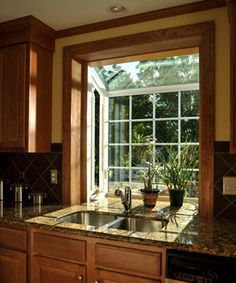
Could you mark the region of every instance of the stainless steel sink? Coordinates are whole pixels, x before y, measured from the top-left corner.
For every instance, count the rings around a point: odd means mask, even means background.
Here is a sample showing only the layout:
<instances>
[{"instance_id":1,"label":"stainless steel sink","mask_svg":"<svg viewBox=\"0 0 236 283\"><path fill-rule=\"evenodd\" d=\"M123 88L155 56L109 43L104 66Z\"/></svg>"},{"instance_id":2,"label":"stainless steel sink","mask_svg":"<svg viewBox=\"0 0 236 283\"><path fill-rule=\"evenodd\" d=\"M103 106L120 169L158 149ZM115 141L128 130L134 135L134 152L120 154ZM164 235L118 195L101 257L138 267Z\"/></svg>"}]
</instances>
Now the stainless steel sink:
<instances>
[{"instance_id":1,"label":"stainless steel sink","mask_svg":"<svg viewBox=\"0 0 236 283\"><path fill-rule=\"evenodd\" d=\"M167 221L165 220L153 220L137 218L121 218L116 221L111 225L109 225L109 229L110 228L125 230L136 232L157 232L161 230L167 223Z\"/></svg>"},{"instance_id":2,"label":"stainless steel sink","mask_svg":"<svg viewBox=\"0 0 236 283\"><path fill-rule=\"evenodd\" d=\"M96 212L82 211L71 214L70 214L60 218L59 220L60 222L73 223L81 224L85 225L94 226L95 229L99 227L107 224L112 222L117 219L117 217L112 215L105 214L101 214Z\"/></svg>"}]
</instances>

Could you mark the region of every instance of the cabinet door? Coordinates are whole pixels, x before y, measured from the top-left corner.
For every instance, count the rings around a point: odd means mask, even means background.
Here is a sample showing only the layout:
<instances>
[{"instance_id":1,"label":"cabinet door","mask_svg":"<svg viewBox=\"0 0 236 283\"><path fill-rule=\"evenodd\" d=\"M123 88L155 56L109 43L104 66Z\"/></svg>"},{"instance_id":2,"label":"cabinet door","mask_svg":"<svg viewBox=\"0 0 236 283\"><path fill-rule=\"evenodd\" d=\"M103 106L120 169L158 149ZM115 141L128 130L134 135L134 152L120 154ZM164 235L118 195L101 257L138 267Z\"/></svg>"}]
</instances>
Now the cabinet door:
<instances>
[{"instance_id":1,"label":"cabinet door","mask_svg":"<svg viewBox=\"0 0 236 283\"><path fill-rule=\"evenodd\" d=\"M161 283L161 281L153 279L150 279L138 277L130 275L113 272L102 270L96 270L96 279L95 283L135 283Z\"/></svg>"},{"instance_id":2,"label":"cabinet door","mask_svg":"<svg viewBox=\"0 0 236 283\"><path fill-rule=\"evenodd\" d=\"M26 283L26 254L19 252L0 248L0 282L3 283Z\"/></svg>"},{"instance_id":3,"label":"cabinet door","mask_svg":"<svg viewBox=\"0 0 236 283\"><path fill-rule=\"evenodd\" d=\"M25 146L25 138L26 118L25 114L26 96L26 44L17 44L17 45L5 47L0 50L0 149L7 149L11 148L18 149L23 149Z\"/></svg>"},{"instance_id":4,"label":"cabinet door","mask_svg":"<svg viewBox=\"0 0 236 283\"><path fill-rule=\"evenodd\" d=\"M39 256L35 256L34 258L34 262L31 281L35 283L53 283L51 282L60 283L85 283L86 281L85 277L86 273L86 268L83 266L77 264L50 259Z\"/></svg>"}]
</instances>

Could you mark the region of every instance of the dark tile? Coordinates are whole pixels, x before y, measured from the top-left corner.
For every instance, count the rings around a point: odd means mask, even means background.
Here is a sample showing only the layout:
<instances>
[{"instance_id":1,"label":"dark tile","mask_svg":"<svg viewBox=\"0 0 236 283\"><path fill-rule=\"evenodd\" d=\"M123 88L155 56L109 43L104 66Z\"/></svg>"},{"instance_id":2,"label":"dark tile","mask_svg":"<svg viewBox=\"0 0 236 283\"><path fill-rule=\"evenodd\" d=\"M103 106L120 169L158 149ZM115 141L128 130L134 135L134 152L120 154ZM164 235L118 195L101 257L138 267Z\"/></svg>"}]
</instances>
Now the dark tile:
<instances>
[{"instance_id":1,"label":"dark tile","mask_svg":"<svg viewBox=\"0 0 236 283\"><path fill-rule=\"evenodd\" d=\"M227 206L222 210L216 214L216 217L222 218L235 219L236 219L236 202L234 206L234 204L231 204Z\"/></svg>"},{"instance_id":2,"label":"dark tile","mask_svg":"<svg viewBox=\"0 0 236 283\"><path fill-rule=\"evenodd\" d=\"M62 143L52 143L51 146L51 152L62 152Z\"/></svg>"},{"instance_id":3,"label":"dark tile","mask_svg":"<svg viewBox=\"0 0 236 283\"><path fill-rule=\"evenodd\" d=\"M31 162L29 159L27 154L23 153L19 153L13 161L12 161L17 168L19 172L23 172L30 166Z\"/></svg>"},{"instance_id":4,"label":"dark tile","mask_svg":"<svg viewBox=\"0 0 236 283\"><path fill-rule=\"evenodd\" d=\"M214 151L217 152L224 152L229 153L230 147L230 143L227 141L215 141L214 146Z\"/></svg>"}]
</instances>

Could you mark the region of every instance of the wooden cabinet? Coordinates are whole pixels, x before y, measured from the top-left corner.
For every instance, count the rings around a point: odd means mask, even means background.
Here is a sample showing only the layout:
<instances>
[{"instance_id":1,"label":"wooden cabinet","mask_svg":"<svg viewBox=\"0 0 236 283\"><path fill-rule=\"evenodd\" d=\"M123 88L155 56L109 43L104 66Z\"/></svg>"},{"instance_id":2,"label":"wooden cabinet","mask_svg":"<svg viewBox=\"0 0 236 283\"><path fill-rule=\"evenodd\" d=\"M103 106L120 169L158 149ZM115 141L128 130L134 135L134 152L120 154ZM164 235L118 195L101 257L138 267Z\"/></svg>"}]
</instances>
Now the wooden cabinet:
<instances>
[{"instance_id":1,"label":"wooden cabinet","mask_svg":"<svg viewBox=\"0 0 236 283\"><path fill-rule=\"evenodd\" d=\"M14 151L37 152L43 152L50 151L51 139L51 115L52 99L51 95L52 89L52 58L54 47L54 39L50 29L32 17L26 17L23 19L0 24L0 151Z\"/></svg>"},{"instance_id":2,"label":"wooden cabinet","mask_svg":"<svg viewBox=\"0 0 236 283\"><path fill-rule=\"evenodd\" d=\"M85 267L75 263L66 262L58 260L51 259L39 256L34 257L34 272L32 282L37 283L50 283L54 282L59 283L85 283L86 272L86 268Z\"/></svg>"},{"instance_id":3,"label":"wooden cabinet","mask_svg":"<svg viewBox=\"0 0 236 283\"><path fill-rule=\"evenodd\" d=\"M13 229L4 227L0 227L0 283L27 283L27 257L26 253L27 243L27 236L26 231L22 230Z\"/></svg>"},{"instance_id":4,"label":"wooden cabinet","mask_svg":"<svg viewBox=\"0 0 236 283\"><path fill-rule=\"evenodd\" d=\"M79 235L73 235L57 232L53 232L38 230L32 230L31 263L31 282L36 283L49 283L53 282L62 283L78 283L82 282L91 283L157 283L165 283L165 250L157 247L126 243L121 242L90 237L86 237Z\"/></svg>"},{"instance_id":5,"label":"wooden cabinet","mask_svg":"<svg viewBox=\"0 0 236 283\"><path fill-rule=\"evenodd\" d=\"M25 119L26 111L25 107L26 103L26 44L18 44L0 49L0 121L0 146L2 149L7 148L25 148Z\"/></svg>"},{"instance_id":6,"label":"wooden cabinet","mask_svg":"<svg viewBox=\"0 0 236 283\"><path fill-rule=\"evenodd\" d=\"M163 250L158 249L153 247L152 250L148 247L138 245L130 244L123 244L118 245L114 242L110 241L104 241L104 243L98 241L95 246L95 260L96 278L97 282L102 283L123 283L121 282L132 283L134 282L139 283L157 283L164 282L163 269Z\"/></svg>"},{"instance_id":7,"label":"wooden cabinet","mask_svg":"<svg viewBox=\"0 0 236 283\"><path fill-rule=\"evenodd\" d=\"M31 282L36 283L50 283L54 282L61 283L86 283L86 240L82 240L60 233L56 233L50 234L38 232L33 233L32 259L32 263Z\"/></svg>"},{"instance_id":8,"label":"wooden cabinet","mask_svg":"<svg viewBox=\"0 0 236 283\"><path fill-rule=\"evenodd\" d=\"M129 275L105 270L96 270L96 279L95 283L137 283L161 283L161 281L153 279L144 278L136 276Z\"/></svg>"},{"instance_id":9,"label":"wooden cabinet","mask_svg":"<svg viewBox=\"0 0 236 283\"><path fill-rule=\"evenodd\" d=\"M15 251L7 249L0 248L0 282L3 283L10 283L8 282L15 283L26 283L26 277L27 279L26 272L26 254L22 252Z\"/></svg>"}]
</instances>

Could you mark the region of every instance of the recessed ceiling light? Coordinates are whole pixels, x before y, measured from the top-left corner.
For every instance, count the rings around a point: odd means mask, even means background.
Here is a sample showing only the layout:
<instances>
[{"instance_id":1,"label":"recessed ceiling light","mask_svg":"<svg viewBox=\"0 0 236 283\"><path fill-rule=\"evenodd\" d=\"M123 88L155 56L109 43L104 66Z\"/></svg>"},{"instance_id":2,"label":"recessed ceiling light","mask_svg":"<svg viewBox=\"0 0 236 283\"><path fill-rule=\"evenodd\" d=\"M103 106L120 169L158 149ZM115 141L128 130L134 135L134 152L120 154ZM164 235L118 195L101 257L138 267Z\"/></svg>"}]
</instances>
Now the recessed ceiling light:
<instances>
[{"instance_id":1,"label":"recessed ceiling light","mask_svg":"<svg viewBox=\"0 0 236 283\"><path fill-rule=\"evenodd\" d=\"M115 4L112 4L107 7L107 11L112 14L115 15L121 14L125 12L126 11L126 7L120 4L119 4L113 3Z\"/></svg>"}]
</instances>

